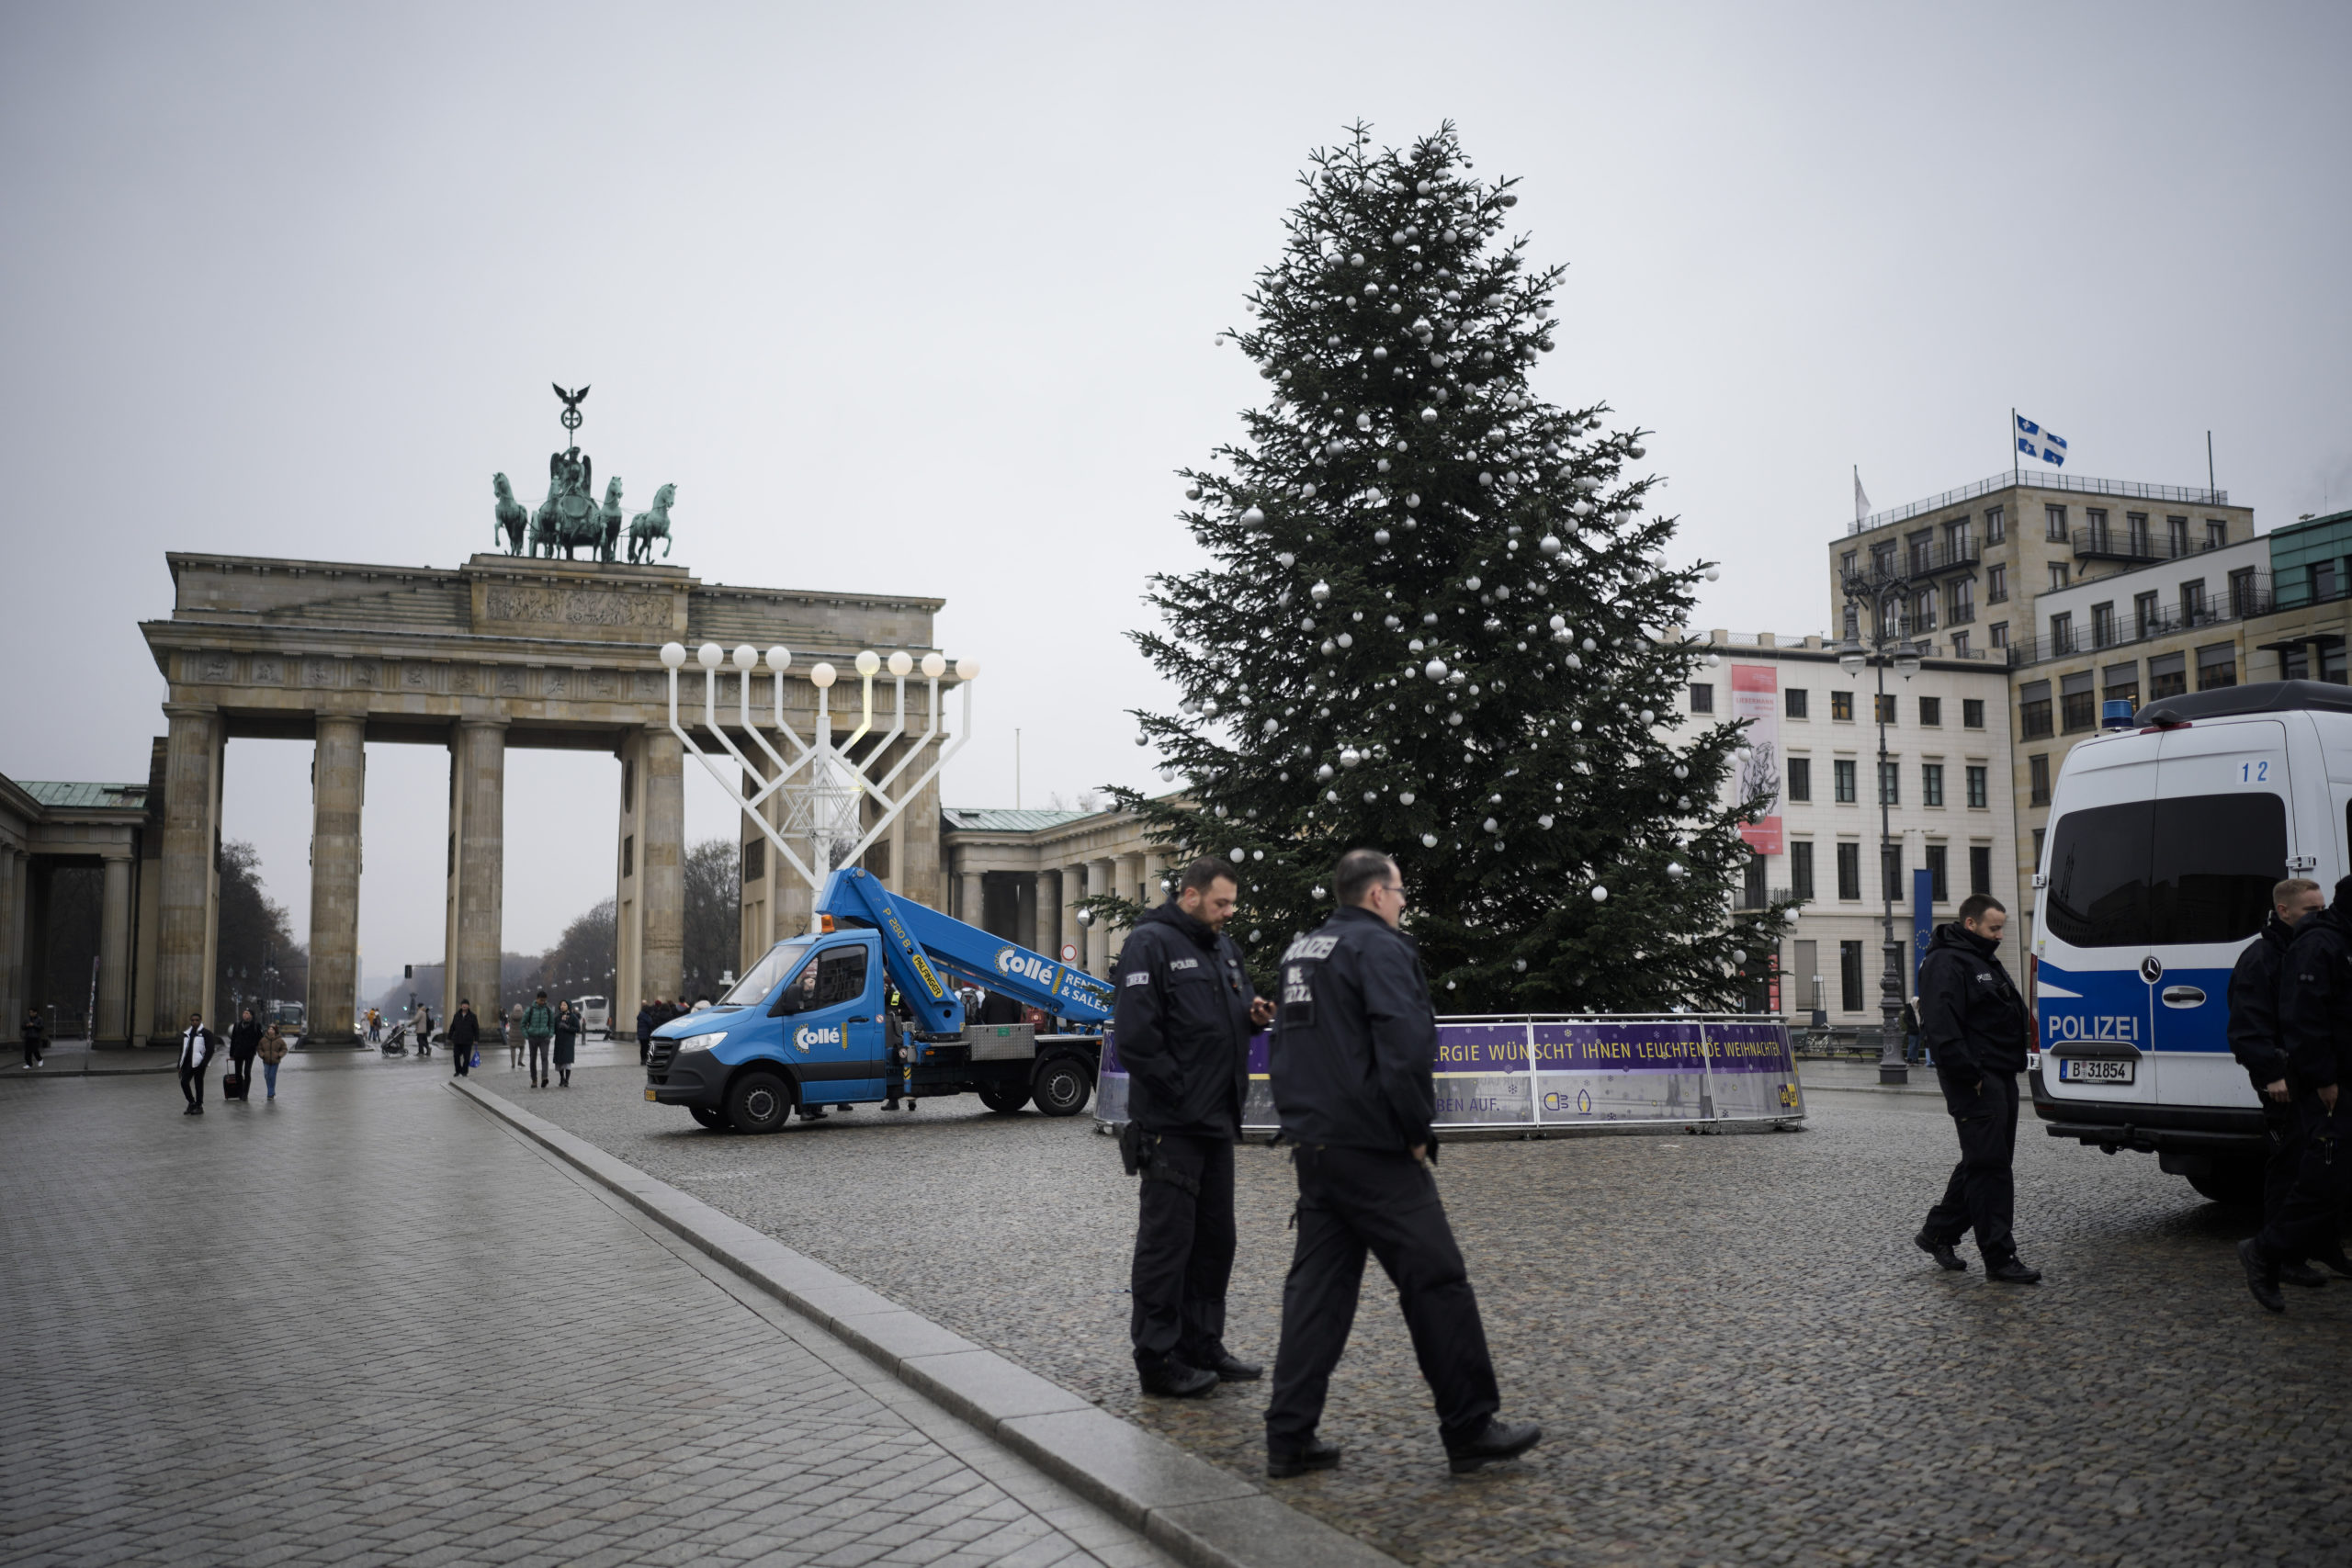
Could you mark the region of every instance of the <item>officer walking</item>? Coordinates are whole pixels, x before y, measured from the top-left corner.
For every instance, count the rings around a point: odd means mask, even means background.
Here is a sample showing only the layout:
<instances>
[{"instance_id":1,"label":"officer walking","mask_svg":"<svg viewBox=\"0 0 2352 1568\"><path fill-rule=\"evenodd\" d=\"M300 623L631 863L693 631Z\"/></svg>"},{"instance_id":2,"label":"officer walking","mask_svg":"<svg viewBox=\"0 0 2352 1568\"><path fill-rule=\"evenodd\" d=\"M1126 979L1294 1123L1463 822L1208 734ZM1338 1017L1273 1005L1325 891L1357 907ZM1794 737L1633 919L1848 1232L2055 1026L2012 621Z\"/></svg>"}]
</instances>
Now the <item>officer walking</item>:
<instances>
[{"instance_id":1,"label":"officer walking","mask_svg":"<svg viewBox=\"0 0 2352 1568\"><path fill-rule=\"evenodd\" d=\"M1263 1368L1238 1359L1223 1345L1226 1292L1235 1254L1234 1152L1248 1081L1247 1049L1251 1032L1271 1020L1272 1004L1253 996L1238 946L1221 932L1238 900L1238 878L1226 861L1203 857L1185 868L1174 901L1152 908L1136 923L1115 966L1114 1048L1129 1077L1129 1118L1121 1146L1130 1174L1140 1175L1139 1218L1131 1278L1133 1353L1145 1393L1177 1397L1204 1396L1220 1382L1257 1381Z\"/></svg>"},{"instance_id":2,"label":"officer walking","mask_svg":"<svg viewBox=\"0 0 2352 1568\"><path fill-rule=\"evenodd\" d=\"M1476 1298L1433 1181L1436 1034L1434 1010L1414 942L1396 929L1406 903L1396 863L1379 851L1354 850L1340 859L1333 875L1338 909L1325 927L1295 940L1283 956L1271 1072L1283 1137L1293 1144L1298 1190L1295 1250L1284 1288L1280 1344L1267 1419L1268 1474L1280 1479L1338 1465L1342 1450L1317 1436L1331 1375L1351 1333L1367 1249L1395 1282L1419 1366L1432 1391L1451 1470L1460 1474L1525 1452L1542 1438L1539 1426L1498 1421L1499 1395Z\"/></svg>"},{"instance_id":3,"label":"officer walking","mask_svg":"<svg viewBox=\"0 0 2352 1568\"><path fill-rule=\"evenodd\" d=\"M2271 1151L2265 1168L2263 1210L2266 1222L2275 1221L2291 1188L2303 1146L2292 1089L2293 1076L2278 1025L2278 991L2285 955L2299 924L2324 907L2324 897L2315 881L2291 876L2274 886L2274 909L2257 939L2246 947L2234 965L2227 995L2229 1043L2235 1058L2245 1068L2260 1102ZM2324 1285L2325 1277L2299 1258L2282 1262L2278 1275L2282 1281L2311 1289Z\"/></svg>"},{"instance_id":4,"label":"officer walking","mask_svg":"<svg viewBox=\"0 0 2352 1568\"><path fill-rule=\"evenodd\" d=\"M1941 1200L1931 1209L1914 1242L1947 1270L1962 1271L1968 1267L1953 1248L1972 1225L1988 1280L2018 1284L2039 1283L2041 1274L2019 1261L2014 1240L2014 1156L2019 1101L2017 1075L2024 1070L2032 1027L2023 999L1996 955L2007 921L2006 907L1988 894L1973 894L1961 903L1958 921L1938 927L1922 964L1918 982L1922 1032L1957 1132L1962 1155Z\"/></svg>"},{"instance_id":5,"label":"officer walking","mask_svg":"<svg viewBox=\"0 0 2352 1568\"><path fill-rule=\"evenodd\" d=\"M2252 1294L2272 1313L2286 1310L2278 1286L2285 1265L2299 1258L2315 1259L2341 1274L2352 1275L2352 1263L2343 1253L2337 1228L2341 1209L2352 1190L2352 1104L2339 1100L2339 1086L2352 1071L2352 875L2336 883L2334 904L2300 920L2280 967L2278 1018L2302 1146L2290 1189L2257 1235L2239 1243L2238 1252Z\"/></svg>"}]
</instances>

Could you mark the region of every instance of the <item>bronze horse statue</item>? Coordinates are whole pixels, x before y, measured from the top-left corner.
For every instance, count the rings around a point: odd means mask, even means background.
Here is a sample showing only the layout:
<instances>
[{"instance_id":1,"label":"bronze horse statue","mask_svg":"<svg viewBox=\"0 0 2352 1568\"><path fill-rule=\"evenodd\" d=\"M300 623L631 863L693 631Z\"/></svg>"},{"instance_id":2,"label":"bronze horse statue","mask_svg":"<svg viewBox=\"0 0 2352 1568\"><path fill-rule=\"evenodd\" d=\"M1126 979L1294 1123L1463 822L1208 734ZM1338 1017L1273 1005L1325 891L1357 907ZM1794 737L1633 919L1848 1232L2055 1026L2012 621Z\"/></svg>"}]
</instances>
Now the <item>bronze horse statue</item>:
<instances>
[{"instance_id":1,"label":"bronze horse statue","mask_svg":"<svg viewBox=\"0 0 2352 1568\"><path fill-rule=\"evenodd\" d=\"M550 456L550 491L535 516L531 539L532 554L552 558L560 547L567 560L573 558L572 550L584 547L601 552L606 536L606 517L589 491L593 481L593 461L574 448ZM618 487L616 479L608 491L606 505L617 509Z\"/></svg>"},{"instance_id":2,"label":"bronze horse statue","mask_svg":"<svg viewBox=\"0 0 2352 1568\"><path fill-rule=\"evenodd\" d=\"M675 483L664 483L657 490L651 508L633 518L629 525L629 562L634 564L651 560L652 541L657 538L662 541L663 559L667 558L671 542L669 507L674 502Z\"/></svg>"},{"instance_id":3,"label":"bronze horse statue","mask_svg":"<svg viewBox=\"0 0 2352 1568\"><path fill-rule=\"evenodd\" d=\"M495 499L493 542L498 542L503 533L508 554L519 556L524 553L526 530L530 520L530 513L514 497L508 477L503 471L493 475L493 487Z\"/></svg>"}]
</instances>

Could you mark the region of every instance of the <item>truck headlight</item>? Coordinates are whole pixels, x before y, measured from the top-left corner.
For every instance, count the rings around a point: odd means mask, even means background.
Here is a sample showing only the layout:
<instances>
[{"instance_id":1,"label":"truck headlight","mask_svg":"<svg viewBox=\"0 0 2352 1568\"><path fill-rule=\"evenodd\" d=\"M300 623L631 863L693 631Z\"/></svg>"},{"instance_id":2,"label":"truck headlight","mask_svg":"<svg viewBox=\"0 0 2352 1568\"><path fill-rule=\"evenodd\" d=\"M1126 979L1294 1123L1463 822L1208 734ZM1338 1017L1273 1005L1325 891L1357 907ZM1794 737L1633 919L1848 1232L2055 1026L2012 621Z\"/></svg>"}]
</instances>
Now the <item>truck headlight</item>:
<instances>
[{"instance_id":1,"label":"truck headlight","mask_svg":"<svg viewBox=\"0 0 2352 1568\"><path fill-rule=\"evenodd\" d=\"M727 1031L719 1031L686 1038L680 1041L677 1049L679 1054L708 1050L719 1044L727 1036Z\"/></svg>"}]
</instances>

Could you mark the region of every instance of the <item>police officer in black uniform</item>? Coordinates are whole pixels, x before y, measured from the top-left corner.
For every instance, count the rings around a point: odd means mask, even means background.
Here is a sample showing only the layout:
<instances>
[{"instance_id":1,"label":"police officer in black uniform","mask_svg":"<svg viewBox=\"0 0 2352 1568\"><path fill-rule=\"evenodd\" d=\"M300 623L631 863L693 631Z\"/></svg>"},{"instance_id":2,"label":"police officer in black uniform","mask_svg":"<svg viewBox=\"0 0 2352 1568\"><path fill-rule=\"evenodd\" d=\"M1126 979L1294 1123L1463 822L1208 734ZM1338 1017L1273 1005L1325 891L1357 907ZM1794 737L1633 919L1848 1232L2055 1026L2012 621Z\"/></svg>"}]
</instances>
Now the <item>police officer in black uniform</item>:
<instances>
[{"instance_id":1,"label":"police officer in black uniform","mask_svg":"<svg viewBox=\"0 0 2352 1568\"><path fill-rule=\"evenodd\" d=\"M1224 1346L1225 1298L1236 1250L1234 1153L1248 1082L1247 1049L1253 1029L1272 1020L1272 1004L1254 997L1238 946L1221 932L1238 900L1238 876L1226 861L1204 857L1186 867L1173 901L1150 909L1138 921L1115 964L1114 1048L1129 1077L1129 1120L1121 1145L1129 1173L1141 1176L1138 1226L1131 1276L1133 1352L1145 1393L1179 1397L1204 1396L1223 1382L1255 1381L1263 1368L1238 1359Z\"/></svg>"},{"instance_id":2,"label":"police officer in black uniform","mask_svg":"<svg viewBox=\"0 0 2352 1568\"><path fill-rule=\"evenodd\" d=\"M1498 1390L1472 1288L1432 1179L1436 1019L1415 942L1396 929L1406 903L1396 863L1375 850L1355 850L1341 858L1333 876L1339 909L1322 929L1295 940L1283 955L1271 1068L1283 1138L1293 1144L1299 1194L1295 1257L1286 1280L1273 1387L1266 1417L1269 1474L1279 1479L1337 1465L1341 1448L1317 1436L1329 1380L1351 1329L1367 1249L1396 1284L1419 1366L1433 1393L1451 1469L1459 1473L1525 1452L1542 1438L1539 1426L1498 1421Z\"/></svg>"},{"instance_id":3,"label":"police officer in black uniform","mask_svg":"<svg viewBox=\"0 0 2352 1568\"><path fill-rule=\"evenodd\" d=\"M1973 894L1960 904L1958 920L1938 928L1921 964L1918 982L1923 1039L1930 1051L1949 1112L1955 1122L1962 1157L1914 1241L1945 1269L1962 1272L1967 1266L1953 1248L1971 1226L1989 1280L2008 1283L2037 1284L2041 1274L2019 1261L2014 1239L2014 1156L2019 1102L2017 1075L2024 1070L2032 1026L2023 999L1995 954L2007 925L2006 907L1987 894Z\"/></svg>"},{"instance_id":4,"label":"police officer in black uniform","mask_svg":"<svg viewBox=\"0 0 2352 1568\"><path fill-rule=\"evenodd\" d=\"M2352 1261L2345 1258L2338 1232L2339 1216L2352 1188L2352 1102L2339 1098L2340 1085L2352 1072L2352 875L2336 883L2333 905L2300 921L2282 964L2278 1009L2302 1146L2293 1183L2275 1215L2268 1215L2262 1232L2240 1243L2238 1250L2251 1292L2261 1305L2275 1313L2286 1309L2278 1285L2284 1265L2298 1258L2316 1259L2341 1274L2352 1274Z\"/></svg>"},{"instance_id":5,"label":"police officer in black uniform","mask_svg":"<svg viewBox=\"0 0 2352 1568\"><path fill-rule=\"evenodd\" d=\"M2292 1093L2292 1071L2278 1025L2278 992L2284 959L2298 925L2324 907L2324 896L2315 882L2292 876L2274 886L2274 909L2256 941L2248 944L2234 965L2227 994L2229 1043L2235 1058L2245 1068L2261 1105L2270 1150L2265 1168L2263 1209L2266 1222L2276 1220L2293 1183L2304 1144ZM2299 1258L2280 1264L2280 1280L2309 1288L2324 1286L2325 1277Z\"/></svg>"}]
</instances>

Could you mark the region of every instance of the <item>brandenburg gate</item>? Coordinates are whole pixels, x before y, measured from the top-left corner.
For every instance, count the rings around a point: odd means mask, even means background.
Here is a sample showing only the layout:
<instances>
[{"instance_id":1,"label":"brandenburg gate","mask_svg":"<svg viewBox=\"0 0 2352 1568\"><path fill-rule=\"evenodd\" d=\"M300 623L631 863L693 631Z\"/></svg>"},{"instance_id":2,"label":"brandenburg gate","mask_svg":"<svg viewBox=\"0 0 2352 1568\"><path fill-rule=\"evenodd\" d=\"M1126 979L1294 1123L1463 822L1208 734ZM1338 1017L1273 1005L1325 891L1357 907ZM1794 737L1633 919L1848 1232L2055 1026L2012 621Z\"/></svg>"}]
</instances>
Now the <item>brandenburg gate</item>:
<instances>
[{"instance_id":1,"label":"brandenburg gate","mask_svg":"<svg viewBox=\"0 0 2352 1568\"><path fill-rule=\"evenodd\" d=\"M445 1009L466 996L485 1014L498 1003L503 947L505 756L515 746L610 752L621 762L616 848L615 1014L625 1017L648 994L677 998L684 983L684 776L682 745L669 728L662 643L786 646L795 657L785 705L805 734L819 708L805 672L821 660L846 664L862 649L930 651L938 600L706 584L681 567L561 558L479 554L456 570L172 553L173 614L140 628L169 687L153 1021L166 1035L194 1010L213 1021L224 743L243 737L308 739L313 744L309 1043L348 1043L358 980L358 919L367 744L389 742L446 746L450 759L446 846ZM905 895L944 906L936 783L899 817L865 863ZM741 950L749 954L805 925L808 890L786 891L765 857L746 856ZM721 675L718 714L736 707L739 671ZM831 716L839 730L857 722L851 711Z\"/></svg>"}]
</instances>

